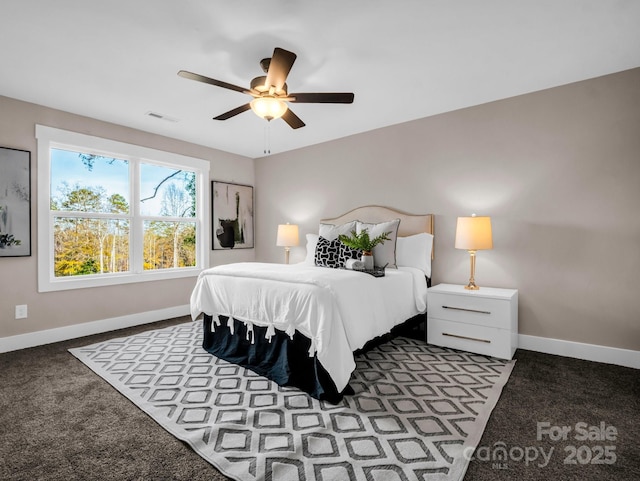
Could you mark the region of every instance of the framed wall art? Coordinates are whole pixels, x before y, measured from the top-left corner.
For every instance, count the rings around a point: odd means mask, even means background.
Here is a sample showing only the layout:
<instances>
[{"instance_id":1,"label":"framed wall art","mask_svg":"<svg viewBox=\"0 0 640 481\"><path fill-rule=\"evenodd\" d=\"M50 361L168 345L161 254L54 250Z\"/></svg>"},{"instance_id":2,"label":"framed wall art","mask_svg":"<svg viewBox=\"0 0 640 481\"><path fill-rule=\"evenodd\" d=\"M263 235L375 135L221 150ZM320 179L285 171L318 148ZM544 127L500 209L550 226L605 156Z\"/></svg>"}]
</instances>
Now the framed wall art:
<instances>
[{"instance_id":1,"label":"framed wall art","mask_svg":"<svg viewBox=\"0 0 640 481\"><path fill-rule=\"evenodd\" d=\"M0 147L0 257L18 257L31 255L31 220L30 197L30 163L31 151Z\"/></svg>"},{"instance_id":2,"label":"framed wall art","mask_svg":"<svg viewBox=\"0 0 640 481\"><path fill-rule=\"evenodd\" d=\"M253 186L217 181L212 181L212 238L213 250L254 248L254 217Z\"/></svg>"}]
</instances>

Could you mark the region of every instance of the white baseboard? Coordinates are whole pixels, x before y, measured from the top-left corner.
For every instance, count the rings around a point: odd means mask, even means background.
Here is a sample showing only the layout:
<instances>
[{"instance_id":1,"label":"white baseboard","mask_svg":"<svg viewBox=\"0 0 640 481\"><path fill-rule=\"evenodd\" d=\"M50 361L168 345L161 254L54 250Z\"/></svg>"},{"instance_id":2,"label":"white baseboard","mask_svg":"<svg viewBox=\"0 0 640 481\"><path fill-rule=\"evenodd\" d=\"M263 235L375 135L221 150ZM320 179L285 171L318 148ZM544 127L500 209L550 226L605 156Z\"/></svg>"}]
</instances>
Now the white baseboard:
<instances>
[{"instance_id":1,"label":"white baseboard","mask_svg":"<svg viewBox=\"0 0 640 481\"><path fill-rule=\"evenodd\" d=\"M190 311L189 305L182 305L173 307L100 320L79 324L18 335L0 338L0 353L13 351L91 335L154 322L189 315Z\"/></svg>"},{"instance_id":2,"label":"white baseboard","mask_svg":"<svg viewBox=\"0 0 640 481\"><path fill-rule=\"evenodd\" d=\"M84 323L8 337L0 338L0 353L18 350L120 329L188 315L190 311L189 305L182 305L173 307ZM519 348L544 353L640 369L640 351L629 350L604 346L519 334Z\"/></svg>"},{"instance_id":3,"label":"white baseboard","mask_svg":"<svg viewBox=\"0 0 640 481\"><path fill-rule=\"evenodd\" d=\"M538 352L604 363L611 364L640 369L640 351L631 350L555 339L519 334L519 348Z\"/></svg>"}]
</instances>

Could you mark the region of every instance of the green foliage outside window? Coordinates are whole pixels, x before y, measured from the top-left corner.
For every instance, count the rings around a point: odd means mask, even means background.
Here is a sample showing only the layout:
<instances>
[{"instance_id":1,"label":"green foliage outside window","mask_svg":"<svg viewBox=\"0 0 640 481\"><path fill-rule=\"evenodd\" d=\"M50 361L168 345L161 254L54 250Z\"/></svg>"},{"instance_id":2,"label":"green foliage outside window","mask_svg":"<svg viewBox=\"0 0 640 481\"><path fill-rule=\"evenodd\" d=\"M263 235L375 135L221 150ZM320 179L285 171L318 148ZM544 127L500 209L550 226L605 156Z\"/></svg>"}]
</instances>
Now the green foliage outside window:
<instances>
[{"instance_id":1,"label":"green foliage outside window","mask_svg":"<svg viewBox=\"0 0 640 481\"><path fill-rule=\"evenodd\" d=\"M57 187L57 195L51 195L50 208L54 213L54 275L58 277L103 274L114 274L130 271L132 267L130 258L131 214L132 208L125 197L118 193L108 194L102 186L81 185L77 183L71 186L62 181ZM141 199L141 205L146 201L160 201L156 216L185 219L163 221L144 219L142 229L144 238L143 247L143 270L150 270L196 266L195 223L191 220L195 215L195 173L178 170L166 169L168 173L155 187L148 199ZM117 159L109 159L91 155L79 154L80 159L88 170L92 170L97 162L115 163Z\"/></svg>"}]
</instances>

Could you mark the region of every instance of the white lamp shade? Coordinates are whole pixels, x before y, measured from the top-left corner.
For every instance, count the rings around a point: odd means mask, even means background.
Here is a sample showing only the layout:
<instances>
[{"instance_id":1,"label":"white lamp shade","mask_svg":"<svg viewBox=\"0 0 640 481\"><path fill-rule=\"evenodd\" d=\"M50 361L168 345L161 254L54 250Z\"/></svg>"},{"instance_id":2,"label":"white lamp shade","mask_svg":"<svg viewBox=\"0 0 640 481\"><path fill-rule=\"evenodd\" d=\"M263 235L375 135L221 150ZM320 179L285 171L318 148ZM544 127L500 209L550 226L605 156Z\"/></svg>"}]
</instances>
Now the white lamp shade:
<instances>
[{"instance_id":1,"label":"white lamp shade","mask_svg":"<svg viewBox=\"0 0 640 481\"><path fill-rule=\"evenodd\" d=\"M277 236L277 240L276 245L286 247L297 246L299 243L298 226L291 224L282 224L278 226Z\"/></svg>"},{"instance_id":2,"label":"white lamp shade","mask_svg":"<svg viewBox=\"0 0 640 481\"><path fill-rule=\"evenodd\" d=\"M455 248L467 250L484 250L493 248L492 239L491 219L487 216L473 216L471 217L457 217L457 223L455 243Z\"/></svg>"},{"instance_id":3,"label":"white lamp shade","mask_svg":"<svg viewBox=\"0 0 640 481\"><path fill-rule=\"evenodd\" d=\"M278 119L287 111L288 107L284 101L271 97L258 97L250 102L251 109L260 117L269 120Z\"/></svg>"}]
</instances>

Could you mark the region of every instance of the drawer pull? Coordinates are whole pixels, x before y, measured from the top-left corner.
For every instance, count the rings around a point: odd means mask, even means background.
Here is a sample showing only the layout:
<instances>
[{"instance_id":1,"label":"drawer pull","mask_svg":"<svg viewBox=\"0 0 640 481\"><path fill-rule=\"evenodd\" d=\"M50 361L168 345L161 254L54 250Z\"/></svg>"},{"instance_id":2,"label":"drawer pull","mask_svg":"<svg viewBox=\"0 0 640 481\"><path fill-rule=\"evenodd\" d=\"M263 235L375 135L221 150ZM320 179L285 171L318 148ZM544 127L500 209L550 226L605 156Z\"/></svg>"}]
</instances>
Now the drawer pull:
<instances>
[{"instance_id":1,"label":"drawer pull","mask_svg":"<svg viewBox=\"0 0 640 481\"><path fill-rule=\"evenodd\" d=\"M472 309L463 308L447 306L443 305L442 307L445 309L457 310L462 311L478 313L485 314L491 314L491 312L489 311L484 311Z\"/></svg>"},{"instance_id":2,"label":"drawer pull","mask_svg":"<svg viewBox=\"0 0 640 481\"><path fill-rule=\"evenodd\" d=\"M476 338L464 336L443 332L442 335L445 336L457 338L474 341L482 342L487 343L491 343L491 341L489 340Z\"/></svg>"}]
</instances>

